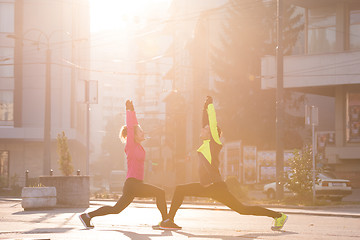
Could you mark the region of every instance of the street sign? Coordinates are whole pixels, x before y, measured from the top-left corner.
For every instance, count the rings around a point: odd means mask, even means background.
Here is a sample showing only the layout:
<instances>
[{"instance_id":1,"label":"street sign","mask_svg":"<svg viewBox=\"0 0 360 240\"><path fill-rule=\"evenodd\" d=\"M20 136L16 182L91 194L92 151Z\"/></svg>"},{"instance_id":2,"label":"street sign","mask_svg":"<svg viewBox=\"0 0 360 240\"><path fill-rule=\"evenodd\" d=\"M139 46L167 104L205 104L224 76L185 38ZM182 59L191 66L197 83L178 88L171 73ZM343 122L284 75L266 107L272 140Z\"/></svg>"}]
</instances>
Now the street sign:
<instances>
[{"instance_id":1,"label":"street sign","mask_svg":"<svg viewBox=\"0 0 360 240\"><path fill-rule=\"evenodd\" d=\"M314 106L305 105L305 124L308 125L313 125L317 126L319 124L318 113L318 107Z\"/></svg>"}]
</instances>

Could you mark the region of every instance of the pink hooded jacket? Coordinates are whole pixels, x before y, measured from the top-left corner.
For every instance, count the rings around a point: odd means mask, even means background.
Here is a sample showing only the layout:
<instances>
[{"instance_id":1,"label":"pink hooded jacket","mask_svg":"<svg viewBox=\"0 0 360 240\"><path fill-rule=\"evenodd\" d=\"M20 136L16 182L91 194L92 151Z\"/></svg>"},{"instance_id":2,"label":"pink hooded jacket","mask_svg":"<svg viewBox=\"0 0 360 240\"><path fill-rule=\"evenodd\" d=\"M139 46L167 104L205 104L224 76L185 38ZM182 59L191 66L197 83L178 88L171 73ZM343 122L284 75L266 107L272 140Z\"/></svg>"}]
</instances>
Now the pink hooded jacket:
<instances>
[{"instance_id":1,"label":"pink hooded jacket","mask_svg":"<svg viewBox=\"0 0 360 240\"><path fill-rule=\"evenodd\" d=\"M127 110L126 113L127 136L125 148L125 152L127 156L127 164L128 168L127 173L127 178L135 178L139 180L143 180L144 176L144 167L145 155L145 151L141 144L136 142L134 136L135 135L134 131L134 127L138 125L138 122L136 116L135 111L131 111Z\"/></svg>"}]
</instances>

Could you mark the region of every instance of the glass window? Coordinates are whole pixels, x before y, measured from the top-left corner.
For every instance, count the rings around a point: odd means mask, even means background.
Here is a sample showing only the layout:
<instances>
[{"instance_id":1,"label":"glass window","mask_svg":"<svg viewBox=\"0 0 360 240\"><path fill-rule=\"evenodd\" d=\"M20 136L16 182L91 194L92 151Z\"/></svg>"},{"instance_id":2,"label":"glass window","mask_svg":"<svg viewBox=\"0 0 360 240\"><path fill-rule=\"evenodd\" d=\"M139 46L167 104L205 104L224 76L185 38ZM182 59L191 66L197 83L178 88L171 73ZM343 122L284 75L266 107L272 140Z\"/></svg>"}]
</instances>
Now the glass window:
<instances>
[{"instance_id":1,"label":"glass window","mask_svg":"<svg viewBox=\"0 0 360 240\"><path fill-rule=\"evenodd\" d=\"M348 93L347 96L347 106L346 110L347 114L346 115L346 138L348 142L360 142L360 93Z\"/></svg>"},{"instance_id":2,"label":"glass window","mask_svg":"<svg viewBox=\"0 0 360 240\"><path fill-rule=\"evenodd\" d=\"M0 125L10 126L13 125L13 106L14 108L13 99L13 91L8 91L0 90Z\"/></svg>"},{"instance_id":3,"label":"glass window","mask_svg":"<svg viewBox=\"0 0 360 240\"><path fill-rule=\"evenodd\" d=\"M291 50L291 54L294 55L300 54L304 54L305 50L304 43L305 45L305 33L303 28L300 30L295 43ZM301 25L305 26L305 9L301 7L294 6L294 12L292 17L299 16L300 18L296 24L296 25L292 27L295 28Z\"/></svg>"},{"instance_id":4,"label":"glass window","mask_svg":"<svg viewBox=\"0 0 360 240\"><path fill-rule=\"evenodd\" d=\"M360 9L358 10L351 10L350 13L350 20L349 37L349 41L350 49L360 49Z\"/></svg>"},{"instance_id":5,"label":"glass window","mask_svg":"<svg viewBox=\"0 0 360 240\"><path fill-rule=\"evenodd\" d=\"M13 64L0 63L0 77L13 77L14 73L14 68Z\"/></svg>"},{"instance_id":6,"label":"glass window","mask_svg":"<svg viewBox=\"0 0 360 240\"><path fill-rule=\"evenodd\" d=\"M308 53L322 53L331 52L335 51L336 43L336 12L334 7L330 6L331 7L325 7L319 8L309 9L308 16Z\"/></svg>"},{"instance_id":7,"label":"glass window","mask_svg":"<svg viewBox=\"0 0 360 240\"><path fill-rule=\"evenodd\" d=\"M12 48L0 47L0 78L3 77L14 77L14 49Z\"/></svg>"},{"instance_id":8,"label":"glass window","mask_svg":"<svg viewBox=\"0 0 360 240\"><path fill-rule=\"evenodd\" d=\"M14 31L14 4L12 3L0 3L0 32L7 33L13 33Z\"/></svg>"}]
</instances>

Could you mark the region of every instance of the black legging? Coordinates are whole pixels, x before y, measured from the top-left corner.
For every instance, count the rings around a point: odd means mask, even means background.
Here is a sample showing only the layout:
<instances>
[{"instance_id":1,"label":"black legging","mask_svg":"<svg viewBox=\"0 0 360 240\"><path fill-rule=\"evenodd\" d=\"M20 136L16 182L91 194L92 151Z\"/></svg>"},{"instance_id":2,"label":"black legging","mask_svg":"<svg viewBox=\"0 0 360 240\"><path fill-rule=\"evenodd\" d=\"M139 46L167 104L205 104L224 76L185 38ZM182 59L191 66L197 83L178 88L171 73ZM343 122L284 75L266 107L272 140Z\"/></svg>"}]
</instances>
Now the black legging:
<instances>
[{"instance_id":1,"label":"black legging","mask_svg":"<svg viewBox=\"0 0 360 240\"><path fill-rule=\"evenodd\" d=\"M117 214L124 210L133 200L136 197L148 198L149 197L156 197L156 203L157 207L161 213L163 220L167 219L167 207L165 198L165 194L164 190L154 186L144 183L140 180L133 178L128 178L125 182L123 188L123 194L118 201L114 206L104 206L92 212L89 212L88 215L92 218L97 216L101 216L109 214Z\"/></svg>"},{"instance_id":2,"label":"black legging","mask_svg":"<svg viewBox=\"0 0 360 240\"><path fill-rule=\"evenodd\" d=\"M169 213L169 218L173 221L177 211L181 205L183 201L185 196L205 197L209 197L222 203L233 210L240 214L248 215L265 216L276 218L281 216L281 214L277 212L261 207L257 206L245 206L234 197L229 191L225 182L217 182L205 187L199 183L192 183L184 185L180 185L176 187L174 195L172 200L171 207Z\"/></svg>"}]
</instances>

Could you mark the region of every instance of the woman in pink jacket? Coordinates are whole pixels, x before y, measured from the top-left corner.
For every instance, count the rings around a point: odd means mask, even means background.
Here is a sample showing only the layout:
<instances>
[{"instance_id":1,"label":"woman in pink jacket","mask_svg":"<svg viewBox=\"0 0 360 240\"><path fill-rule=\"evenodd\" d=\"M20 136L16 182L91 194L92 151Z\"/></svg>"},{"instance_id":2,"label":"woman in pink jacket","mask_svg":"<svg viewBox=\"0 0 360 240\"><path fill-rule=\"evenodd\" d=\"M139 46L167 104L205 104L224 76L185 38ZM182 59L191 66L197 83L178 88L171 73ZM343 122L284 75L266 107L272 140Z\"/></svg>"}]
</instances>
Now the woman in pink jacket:
<instances>
[{"instance_id":1,"label":"woman in pink jacket","mask_svg":"<svg viewBox=\"0 0 360 240\"><path fill-rule=\"evenodd\" d=\"M127 177L123 187L123 194L116 204L113 206L104 206L94 211L88 213L84 213L79 216L80 219L86 228L91 228L95 227L91 223L91 218L98 216L103 216L109 214L118 214L128 206L132 202L135 197L141 197L143 198L156 197L156 204L162 216L162 220L167 219L167 208L164 190L148 184L143 183L144 171L145 151L141 144L144 139L144 132L138 124L132 101L127 100L126 105L126 125L121 128L120 137L124 143L126 141L125 152L127 156L127 164L128 168L127 173Z\"/></svg>"}]
</instances>

